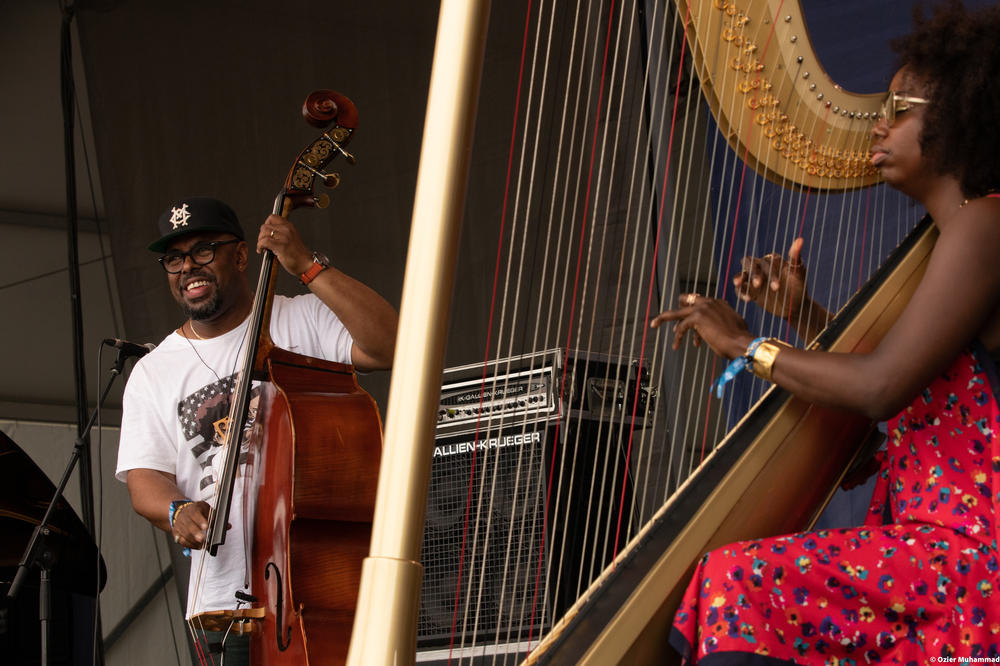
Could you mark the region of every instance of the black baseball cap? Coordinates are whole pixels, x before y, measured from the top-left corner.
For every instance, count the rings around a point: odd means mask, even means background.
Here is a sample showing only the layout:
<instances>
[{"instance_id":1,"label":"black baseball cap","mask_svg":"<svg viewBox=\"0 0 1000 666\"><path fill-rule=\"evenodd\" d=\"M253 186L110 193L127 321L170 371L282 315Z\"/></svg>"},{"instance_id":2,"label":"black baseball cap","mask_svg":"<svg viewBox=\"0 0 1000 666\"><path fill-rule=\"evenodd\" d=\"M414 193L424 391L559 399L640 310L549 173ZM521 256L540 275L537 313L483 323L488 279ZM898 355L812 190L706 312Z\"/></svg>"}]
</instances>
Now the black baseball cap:
<instances>
[{"instance_id":1,"label":"black baseball cap","mask_svg":"<svg viewBox=\"0 0 1000 666\"><path fill-rule=\"evenodd\" d=\"M155 252L164 252L173 239L192 232L215 231L230 233L244 241L244 233L235 213L227 204L214 198L202 197L191 197L178 201L160 215L158 225L161 235L159 239L148 245L148 249Z\"/></svg>"}]
</instances>

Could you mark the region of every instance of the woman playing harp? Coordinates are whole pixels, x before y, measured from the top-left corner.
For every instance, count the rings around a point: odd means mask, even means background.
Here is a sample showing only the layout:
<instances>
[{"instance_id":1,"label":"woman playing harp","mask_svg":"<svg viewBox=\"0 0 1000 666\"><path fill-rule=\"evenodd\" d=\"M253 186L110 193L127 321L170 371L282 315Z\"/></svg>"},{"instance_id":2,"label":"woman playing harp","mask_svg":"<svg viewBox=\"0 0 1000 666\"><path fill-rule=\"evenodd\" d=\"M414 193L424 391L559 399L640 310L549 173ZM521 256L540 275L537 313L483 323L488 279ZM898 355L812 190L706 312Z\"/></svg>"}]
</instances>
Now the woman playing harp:
<instances>
[{"instance_id":1,"label":"woman playing harp","mask_svg":"<svg viewBox=\"0 0 1000 666\"><path fill-rule=\"evenodd\" d=\"M718 663L792 661L814 663L923 662L942 657L962 659L1000 655L996 589L1000 583L996 536L1000 486L1000 442L993 432L1000 417L1000 386L995 358L1000 347L1000 200L994 189L1000 185L1000 92L992 80L1000 62L994 39L1000 30L1000 6L971 13L955 2L938 8L930 20L918 15L914 32L892 44L900 59L880 118L871 132L871 162L890 185L925 205L941 232L923 278L906 309L875 350L864 354L837 354L788 348L775 341L756 338L726 302L691 294L682 295L679 306L654 318L652 326L675 321L673 345L678 348L687 333L733 363L730 374L745 368L811 402L857 411L875 419L889 419L889 445L865 526L741 542L712 551L700 563L675 619L671 643L691 662ZM766 295L782 293L789 264L796 264L801 245L796 245L788 263L751 261L736 281L747 297L778 311L782 299Z\"/></svg>"}]
</instances>

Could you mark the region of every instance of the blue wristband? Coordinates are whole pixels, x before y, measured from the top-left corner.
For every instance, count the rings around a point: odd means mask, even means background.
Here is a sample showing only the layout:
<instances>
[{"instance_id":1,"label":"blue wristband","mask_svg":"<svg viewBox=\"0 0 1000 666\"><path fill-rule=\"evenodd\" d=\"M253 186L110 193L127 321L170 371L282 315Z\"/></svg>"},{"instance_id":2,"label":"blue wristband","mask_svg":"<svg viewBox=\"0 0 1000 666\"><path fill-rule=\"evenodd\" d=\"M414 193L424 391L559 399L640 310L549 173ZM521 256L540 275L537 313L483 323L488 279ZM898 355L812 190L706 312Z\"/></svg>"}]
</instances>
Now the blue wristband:
<instances>
[{"instance_id":1,"label":"blue wristband","mask_svg":"<svg viewBox=\"0 0 1000 666\"><path fill-rule=\"evenodd\" d=\"M183 500L175 500L170 503L168 517L171 528L173 528L175 515L182 507L195 502L193 500L185 499ZM190 557L190 549L185 547L182 550L182 554L187 557Z\"/></svg>"},{"instance_id":2,"label":"blue wristband","mask_svg":"<svg viewBox=\"0 0 1000 666\"><path fill-rule=\"evenodd\" d=\"M735 358L728 364L721 375L717 378L713 384L717 398L722 398L724 386L728 383L737 375L752 363L753 354L759 345L770 338L760 337L753 340L748 346L746 352L742 355Z\"/></svg>"},{"instance_id":3,"label":"blue wristband","mask_svg":"<svg viewBox=\"0 0 1000 666\"><path fill-rule=\"evenodd\" d=\"M193 503L193 501L188 499L182 500L175 500L170 503L169 508L169 513L168 517L170 526L173 527L174 523L174 518L177 511L182 507L188 504Z\"/></svg>"}]
</instances>

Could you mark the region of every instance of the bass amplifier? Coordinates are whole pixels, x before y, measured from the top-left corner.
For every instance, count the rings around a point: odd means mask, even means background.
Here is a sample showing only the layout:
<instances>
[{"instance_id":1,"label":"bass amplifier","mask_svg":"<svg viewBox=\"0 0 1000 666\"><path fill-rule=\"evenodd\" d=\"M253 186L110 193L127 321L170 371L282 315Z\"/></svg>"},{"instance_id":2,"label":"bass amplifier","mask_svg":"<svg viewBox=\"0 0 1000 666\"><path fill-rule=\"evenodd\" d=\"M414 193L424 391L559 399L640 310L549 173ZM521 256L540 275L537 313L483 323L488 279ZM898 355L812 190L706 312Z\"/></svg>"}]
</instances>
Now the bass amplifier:
<instances>
[{"instance_id":1,"label":"bass amplifier","mask_svg":"<svg viewBox=\"0 0 1000 666\"><path fill-rule=\"evenodd\" d=\"M450 657L492 657L498 652L522 654L577 597L581 580L587 583L583 553L608 559L616 549L614 524L619 518L618 506L629 507L632 485L626 462L629 431L650 424L655 406L655 393L649 386L647 370L630 360L554 349L538 353L444 370L421 556L424 571L418 627L418 662Z\"/></svg>"}]
</instances>

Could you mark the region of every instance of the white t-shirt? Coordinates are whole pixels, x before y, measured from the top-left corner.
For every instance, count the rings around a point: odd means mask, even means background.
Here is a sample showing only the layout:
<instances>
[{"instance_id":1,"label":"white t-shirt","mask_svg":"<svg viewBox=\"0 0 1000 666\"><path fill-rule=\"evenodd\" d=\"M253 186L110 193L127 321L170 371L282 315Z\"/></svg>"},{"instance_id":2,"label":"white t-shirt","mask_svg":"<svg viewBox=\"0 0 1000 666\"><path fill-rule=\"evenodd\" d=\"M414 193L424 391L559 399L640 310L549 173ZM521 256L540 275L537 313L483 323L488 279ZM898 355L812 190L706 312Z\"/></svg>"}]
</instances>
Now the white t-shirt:
<instances>
[{"instance_id":1,"label":"white t-shirt","mask_svg":"<svg viewBox=\"0 0 1000 666\"><path fill-rule=\"evenodd\" d=\"M189 498L214 503L215 483L218 477L215 465L221 463L220 444L224 440L219 423L228 416L231 393L242 358L241 351L249 322L245 321L227 334L206 340L188 339L174 332L135 365L125 390L116 479L125 482L127 470L138 468L151 469L175 475L179 489ZM248 590L247 554L250 546L242 521L243 474L239 474L234 488L229 521L232 526L216 556L203 557L205 551L193 551L187 617L207 610L223 610L236 608L235 590ZM271 336L276 346L299 354L350 364L353 338L333 312L311 293L291 298L275 296L271 318ZM246 430L253 425L260 382L254 382ZM201 573L201 591L196 596L194 587Z\"/></svg>"}]
</instances>

